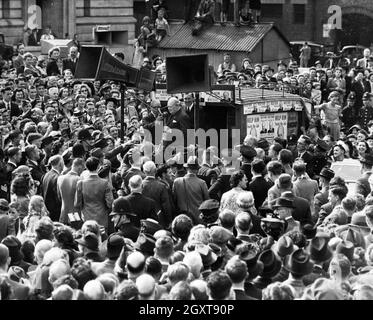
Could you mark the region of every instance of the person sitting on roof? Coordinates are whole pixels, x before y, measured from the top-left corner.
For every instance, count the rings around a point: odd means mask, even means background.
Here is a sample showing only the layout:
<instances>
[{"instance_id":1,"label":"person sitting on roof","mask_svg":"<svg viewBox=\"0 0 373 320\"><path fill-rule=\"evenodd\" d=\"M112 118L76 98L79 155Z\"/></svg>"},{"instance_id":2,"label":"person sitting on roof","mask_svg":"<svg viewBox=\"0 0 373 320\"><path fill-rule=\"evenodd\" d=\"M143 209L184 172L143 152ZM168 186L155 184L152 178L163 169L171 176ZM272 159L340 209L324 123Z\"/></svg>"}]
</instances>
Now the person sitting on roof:
<instances>
[{"instance_id":1,"label":"person sitting on roof","mask_svg":"<svg viewBox=\"0 0 373 320\"><path fill-rule=\"evenodd\" d=\"M196 36L200 34L203 28L214 24L215 0L202 0L197 11L195 18L195 23L193 27L192 34L194 36Z\"/></svg>"},{"instance_id":2,"label":"person sitting on roof","mask_svg":"<svg viewBox=\"0 0 373 320\"><path fill-rule=\"evenodd\" d=\"M167 21L164 17L165 13L164 9L160 9L158 12L158 16L156 20L155 19L156 35L156 39L158 43L162 41L162 40L165 36L170 35L170 29L169 25Z\"/></svg>"}]
</instances>

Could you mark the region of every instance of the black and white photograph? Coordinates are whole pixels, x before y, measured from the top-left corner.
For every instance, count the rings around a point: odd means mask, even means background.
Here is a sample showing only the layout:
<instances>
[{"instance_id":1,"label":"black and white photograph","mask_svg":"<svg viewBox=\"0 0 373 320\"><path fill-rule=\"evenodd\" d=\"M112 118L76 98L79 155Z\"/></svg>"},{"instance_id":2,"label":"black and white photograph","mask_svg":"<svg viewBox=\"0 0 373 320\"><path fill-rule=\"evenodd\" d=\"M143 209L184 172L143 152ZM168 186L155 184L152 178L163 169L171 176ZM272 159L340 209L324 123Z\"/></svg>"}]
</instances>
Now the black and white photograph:
<instances>
[{"instance_id":1,"label":"black and white photograph","mask_svg":"<svg viewBox=\"0 0 373 320\"><path fill-rule=\"evenodd\" d=\"M255 305L264 313L263 300L281 300L287 310L284 300L373 300L373 0L0 0L0 300L103 301L129 300L119 306L134 319L201 317L236 319Z\"/></svg>"}]
</instances>

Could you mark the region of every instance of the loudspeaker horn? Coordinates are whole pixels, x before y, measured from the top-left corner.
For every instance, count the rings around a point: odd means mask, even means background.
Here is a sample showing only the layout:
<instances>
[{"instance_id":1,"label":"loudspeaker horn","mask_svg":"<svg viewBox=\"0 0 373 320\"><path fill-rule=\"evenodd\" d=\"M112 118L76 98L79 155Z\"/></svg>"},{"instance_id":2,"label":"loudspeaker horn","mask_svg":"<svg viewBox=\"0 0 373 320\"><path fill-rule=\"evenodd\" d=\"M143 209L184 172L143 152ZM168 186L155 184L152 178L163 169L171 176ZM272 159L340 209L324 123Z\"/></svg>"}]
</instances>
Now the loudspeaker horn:
<instances>
[{"instance_id":1,"label":"loudspeaker horn","mask_svg":"<svg viewBox=\"0 0 373 320\"><path fill-rule=\"evenodd\" d=\"M124 83L129 86L134 86L140 89L148 91L153 90L156 75L155 72L145 69L138 69L125 64L114 57L102 46L82 46L75 73L75 77L79 79L100 80L112 80Z\"/></svg>"},{"instance_id":2,"label":"loudspeaker horn","mask_svg":"<svg viewBox=\"0 0 373 320\"><path fill-rule=\"evenodd\" d=\"M211 85L210 72L207 54L193 55L184 56L166 57L167 91L170 94L180 93L199 92L211 91Z\"/></svg>"}]
</instances>

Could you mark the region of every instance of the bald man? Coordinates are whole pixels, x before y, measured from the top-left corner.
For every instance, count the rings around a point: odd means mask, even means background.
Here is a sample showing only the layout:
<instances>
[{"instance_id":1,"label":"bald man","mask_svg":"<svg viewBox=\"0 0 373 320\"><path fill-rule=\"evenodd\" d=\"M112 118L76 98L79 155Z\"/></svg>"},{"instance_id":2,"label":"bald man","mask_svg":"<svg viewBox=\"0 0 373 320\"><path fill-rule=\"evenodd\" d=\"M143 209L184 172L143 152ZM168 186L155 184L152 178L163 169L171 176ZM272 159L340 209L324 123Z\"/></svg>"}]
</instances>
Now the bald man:
<instances>
[{"instance_id":1,"label":"bald man","mask_svg":"<svg viewBox=\"0 0 373 320\"><path fill-rule=\"evenodd\" d=\"M136 285L139 292L139 296L140 300L155 300L155 296L156 292L155 291L156 285L155 281L153 277L147 274L143 274L137 278L136 281Z\"/></svg>"},{"instance_id":2,"label":"bald man","mask_svg":"<svg viewBox=\"0 0 373 320\"><path fill-rule=\"evenodd\" d=\"M100 281L96 280L91 280L86 283L83 289L83 291L86 297L90 300L105 300L106 298L105 290L103 286Z\"/></svg>"},{"instance_id":3,"label":"bald man","mask_svg":"<svg viewBox=\"0 0 373 320\"><path fill-rule=\"evenodd\" d=\"M130 178L129 183L130 194L125 197L130 203L133 211L136 215L133 220L134 226L140 228L140 220L150 218L158 221L158 217L156 209L156 204L154 200L145 196L142 194L143 190L143 180L140 175L136 175Z\"/></svg>"}]
</instances>

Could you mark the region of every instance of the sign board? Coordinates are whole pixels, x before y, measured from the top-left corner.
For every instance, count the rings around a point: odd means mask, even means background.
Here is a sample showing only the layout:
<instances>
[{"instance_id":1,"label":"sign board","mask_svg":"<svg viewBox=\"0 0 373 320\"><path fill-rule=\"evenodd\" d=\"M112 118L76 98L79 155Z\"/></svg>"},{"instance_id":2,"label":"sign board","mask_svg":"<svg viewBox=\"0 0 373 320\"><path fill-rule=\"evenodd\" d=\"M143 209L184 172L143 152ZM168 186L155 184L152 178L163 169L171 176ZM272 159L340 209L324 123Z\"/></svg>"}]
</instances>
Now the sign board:
<instances>
[{"instance_id":1,"label":"sign board","mask_svg":"<svg viewBox=\"0 0 373 320\"><path fill-rule=\"evenodd\" d=\"M250 103L244 105L244 115L259 113L277 112L292 111L303 111L303 103L299 100L273 100L271 101L261 101Z\"/></svg>"},{"instance_id":2,"label":"sign board","mask_svg":"<svg viewBox=\"0 0 373 320\"><path fill-rule=\"evenodd\" d=\"M200 106L209 105L221 105L234 104L235 98L235 87L228 85L216 85L212 87L211 93L207 92L200 92ZM167 93L167 89L165 84L157 84L156 87L155 97L162 103L166 103L172 97L176 97L181 100L183 100L186 94L181 93L177 94L171 94Z\"/></svg>"}]
</instances>

